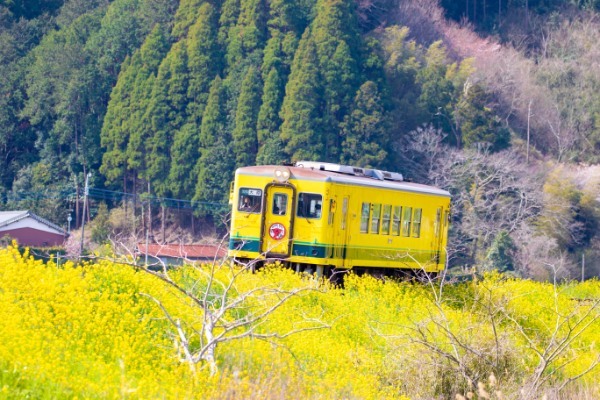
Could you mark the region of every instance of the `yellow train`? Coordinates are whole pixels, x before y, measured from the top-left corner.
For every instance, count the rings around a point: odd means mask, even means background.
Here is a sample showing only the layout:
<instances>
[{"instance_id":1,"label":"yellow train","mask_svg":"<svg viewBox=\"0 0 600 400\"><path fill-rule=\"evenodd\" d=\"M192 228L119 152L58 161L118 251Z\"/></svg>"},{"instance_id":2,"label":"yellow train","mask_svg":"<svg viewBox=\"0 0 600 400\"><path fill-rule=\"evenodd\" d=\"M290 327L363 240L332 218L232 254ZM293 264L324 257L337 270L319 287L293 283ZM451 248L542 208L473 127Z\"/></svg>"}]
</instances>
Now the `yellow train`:
<instances>
[{"instance_id":1,"label":"yellow train","mask_svg":"<svg viewBox=\"0 0 600 400\"><path fill-rule=\"evenodd\" d=\"M434 274L443 270L446 262L446 247L449 219L450 193L434 187L403 181L402 174L328 163L300 161L291 166L256 166L239 168L236 172L230 195L230 202L232 209L229 248L229 256L241 262L255 260L259 263L279 260L300 271L327 275L339 270L352 270L360 273L367 272L377 275L394 275L400 272L423 271Z\"/></svg>"}]
</instances>

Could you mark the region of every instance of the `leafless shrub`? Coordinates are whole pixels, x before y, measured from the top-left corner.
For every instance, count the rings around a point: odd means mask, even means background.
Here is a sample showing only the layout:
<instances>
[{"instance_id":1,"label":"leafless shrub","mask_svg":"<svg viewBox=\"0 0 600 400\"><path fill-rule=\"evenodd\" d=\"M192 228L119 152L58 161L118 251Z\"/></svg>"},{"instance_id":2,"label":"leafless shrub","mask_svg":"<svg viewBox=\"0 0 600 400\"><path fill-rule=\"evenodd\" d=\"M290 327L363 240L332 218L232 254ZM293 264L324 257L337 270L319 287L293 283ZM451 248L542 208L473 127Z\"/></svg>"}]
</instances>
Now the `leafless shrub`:
<instances>
[{"instance_id":1,"label":"leafless shrub","mask_svg":"<svg viewBox=\"0 0 600 400\"><path fill-rule=\"evenodd\" d=\"M405 0L399 2L398 6L393 15L395 23L401 26L409 27L412 37L417 38L423 44L427 46L442 37L441 30L442 25L447 23L444 18L443 11L439 4L439 0Z\"/></svg>"},{"instance_id":2,"label":"leafless shrub","mask_svg":"<svg viewBox=\"0 0 600 400\"><path fill-rule=\"evenodd\" d=\"M523 224L532 222L540 212L542 205L542 185L544 178L544 169L535 170L525 164L522 155L513 151L505 151L491 154L484 149L460 150L442 144L443 135L429 126L410 133L400 145L403 154L411 160L406 165L413 165L414 173L425 182L447 189L452 193L452 204L453 222L449 247L449 256L462 255L465 262L478 262L483 260L484 252L496 235L503 231L510 233L514 232Z\"/></svg>"},{"instance_id":3,"label":"leafless shrub","mask_svg":"<svg viewBox=\"0 0 600 400\"><path fill-rule=\"evenodd\" d=\"M137 248L130 246L128 242L118 240L118 236L112 236L111 241L114 252L110 260L131 267L148 274L163 282L185 297L188 302L198 310L199 320L184 320L175 316L176 310L168 309L159 298L149 296L163 312L165 317L173 329L173 339L181 361L187 363L191 371L195 373L198 365L207 366L211 375L215 375L219 369L216 354L218 345L245 338L273 341L304 331L329 328L330 325L318 318L306 316L296 324L297 328L284 332L260 330L261 325L277 310L291 299L308 293L322 291L321 279L308 279L300 287L286 288L280 283L268 284L240 292L237 282L245 275L254 271L257 260L251 260L246 263L233 262L233 260L216 258L210 263L200 264L184 257L180 261L196 272L198 277L194 282L183 283L174 278L173 269L160 259L155 259L148 263L143 263ZM224 246L226 237L224 237L219 245ZM103 257L91 256L98 259Z\"/></svg>"},{"instance_id":4,"label":"leafless shrub","mask_svg":"<svg viewBox=\"0 0 600 400\"><path fill-rule=\"evenodd\" d=\"M512 398L525 400L543 398L557 398L575 382L598 366L600 357L593 360L578 373L566 373L566 366L575 360L568 356L580 337L600 321L600 298L581 303L574 302L567 313L562 307L557 282L554 277L553 306L548 309L550 324L545 323L547 314L537 323L525 320L510 294L497 292L497 280L484 280L464 289L468 291L467 300L456 293L448 295L448 289L443 290L443 280L438 286L432 285L424 313L416 314L410 325L396 325L392 322L375 321L372 328L377 336L385 338L390 347L385 370L385 378L390 384L400 386L403 393L409 393L421 398L446 398L455 394L455 399L497 399ZM514 351L516 336L521 336L530 352L538 361L533 369L524 368L522 363L523 353ZM472 318L458 320L455 310L467 311ZM398 332L397 336L389 333L394 326Z\"/></svg>"},{"instance_id":5,"label":"leafless shrub","mask_svg":"<svg viewBox=\"0 0 600 400\"><path fill-rule=\"evenodd\" d=\"M531 226L524 224L521 228L514 233L515 241L518 244L517 259L518 270L522 276L532 278L539 281L549 281L555 277L562 280L573 276L576 267L569 258L566 252L560 248L554 239L534 231Z\"/></svg>"}]
</instances>

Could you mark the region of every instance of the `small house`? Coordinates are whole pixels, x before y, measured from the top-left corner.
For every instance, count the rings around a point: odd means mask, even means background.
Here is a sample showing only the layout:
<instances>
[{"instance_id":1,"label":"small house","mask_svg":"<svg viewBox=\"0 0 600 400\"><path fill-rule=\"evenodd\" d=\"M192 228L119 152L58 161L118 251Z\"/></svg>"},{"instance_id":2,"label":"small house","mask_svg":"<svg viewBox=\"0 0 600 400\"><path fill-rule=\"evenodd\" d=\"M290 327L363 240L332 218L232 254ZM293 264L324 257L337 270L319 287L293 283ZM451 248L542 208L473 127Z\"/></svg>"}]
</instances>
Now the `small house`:
<instances>
[{"instance_id":1,"label":"small house","mask_svg":"<svg viewBox=\"0 0 600 400\"><path fill-rule=\"evenodd\" d=\"M62 246L68 235L66 231L59 226L43 218L36 215L29 211L6 211L0 212L0 238L7 237L14 239L22 246L39 247Z\"/></svg>"}]
</instances>

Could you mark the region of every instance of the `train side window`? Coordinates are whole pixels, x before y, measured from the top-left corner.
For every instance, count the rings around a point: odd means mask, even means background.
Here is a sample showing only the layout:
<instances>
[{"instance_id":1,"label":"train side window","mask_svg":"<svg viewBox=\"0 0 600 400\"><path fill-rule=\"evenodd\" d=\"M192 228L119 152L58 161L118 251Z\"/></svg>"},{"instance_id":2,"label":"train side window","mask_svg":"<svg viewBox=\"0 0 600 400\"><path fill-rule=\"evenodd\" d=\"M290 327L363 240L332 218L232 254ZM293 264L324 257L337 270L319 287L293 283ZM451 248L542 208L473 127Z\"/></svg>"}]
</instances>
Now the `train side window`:
<instances>
[{"instance_id":1,"label":"train side window","mask_svg":"<svg viewBox=\"0 0 600 400\"><path fill-rule=\"evenodd\" d=\"M322 208L322 195L318 194L306 193L300 193L298 196L297 216L300 217L317 219L321 218Z\"/></svg>"},{"instance_id":2,"label":"train side window","mask_svg":"<svg viewBox=\"0 0 600 400\"><path fill-rule=\"evenodd\" d=\"M383 206L382 227L381 234L385 235L389 235L390 231L391 206L392 205L385 205Z\"/></svg>"},{"instance_id":3,"label":"train side window","mask_svg":"<svg viewBox=\"0 0 600 400\"><path fill-rule=\"evenodd\" d=\"M275 215L286 215L287 211L287 203L288 197L286 194L280 193L275 193L273 197L272 212Z\"/></svg>"},{"instance_id":4,"label":"train side window","mask_svg":"<svg viewBox=\"0 0 600 400\"><path fill-rule=\"evenodd\" d=\"M371 222L371 226L370 233L377 234L379 233L380 227L381 208L381 204L373 204L372 207Z\"/></svg>"},{"instance_id":5,"label":"train side window","mask_svg":"<svg viewBox=\"0 0 600 400\"><path fill-rule=\"evenodd\" d=\"M368 231L369 218L370 208L370 203L362 203L361 215L361 219L360 232L363 233L367 233Z\"/></svg>"},{"instance_id":6,"label":"train side window","mask_svg":"<svg viewBox=\"0 0 600 400\"><path fill-rule=\"evenodd\" d=\"M395 206L394 208L392 224L392 235L399 236L400 234L400 227L402 208L401 206Z\"/></svg>"},{"instance_id":7,"label":"train side window","mask_svg":"<svg viewBox=\"0 0 600 400\"><path fill-rule=\"evenodd\" d=\"M422 216L422 209L420 208L415 208L413 213L412 232L412 236L417 238L420 237L421 220Z\"/></svg>"},{"instance_id":8,"label":"train side window","mask_svg":"<svg viewBox=\"0 0 600 400\"><path fill-rule=\"evenodd\" d=\"M411 236L410 235L410 231L412 214L412 207L404 207L404 209L402 221L402 236L407 237Z\"/></svg>"},{"instance_id":9,"label":"train side window","mask_svg":"<svg viewBox=\"0 0 600 400\"><path fill-rule=\"evenodd\" d=\"M238 210L242 212L255 213L260 213L261 209L262 195L262 190L253 188L240 188L239 192L238 205Z\"/></svg>"}]
</instances>

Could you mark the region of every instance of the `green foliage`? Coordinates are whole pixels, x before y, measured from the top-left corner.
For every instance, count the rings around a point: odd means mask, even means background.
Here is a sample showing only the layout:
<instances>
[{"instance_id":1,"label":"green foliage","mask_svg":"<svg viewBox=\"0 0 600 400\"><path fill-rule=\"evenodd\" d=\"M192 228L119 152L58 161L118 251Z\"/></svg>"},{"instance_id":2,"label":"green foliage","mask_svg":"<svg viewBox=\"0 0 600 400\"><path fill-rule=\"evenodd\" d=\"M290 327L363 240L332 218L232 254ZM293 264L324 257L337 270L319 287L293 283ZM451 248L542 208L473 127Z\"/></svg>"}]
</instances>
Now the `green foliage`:
<instances>
[{"instance_id":1,"label":"green foliage","mask_svg":"<svg viewBox=\"0 0 600 400\"><path fill-rule=\"evenodd\" d=\"M97 138L100 127L97 119L89 117L88 106L98 100L93 90L92 60L84 45L91 35L99 29L101 13L90 13L77 18L67 29L50 33L33 52L34 62L29 68L27 90L28 99L22 114L38 129L38 140L42 146L42 157L61 156L69 168L70 174L76 174L96 164L98 160L98 143ZM62 57L55 56L62 53Z\"/></svg>"},{"instance_id":2,"label":"green foliage","mask_svg":"<svg viewBox=\"0 0 600 400\"><path fill-rule=\"evenodd\" d=\"M55 13L62 6L65 1L63 0L25 0L21 1L7 0L2 2L2 7L7 7L15 19L23 18L28 19L32 19L44 13Z\"/></svg>"},{"instance_id":3,"label":"green foliage","mask_svg":"<svg viewBox=\"0 0 600 400\"><path fill-rule=\"evenodd\" d=\"M147 112L151 99L158 68L167 49L167 39L162 26L157 25L150 34L142 46L137 56L134 55L130 68L133 68L135 76L132 88L130 103L132 106L123 125L127 127L128 141L126 151L126 161L128 170L137 172L137 177L146 178L148 173L145 155L151 128Z\"/></svg>"},{"instance_id":4,"label":"green foliage","mask_svg":"<svg viewBox=\"0 0 600 400\"><path fill-rule=\"evenodd\" d=\"M254 165L256 159L257 149L257 121L261 98L261 83L259 73L255 68L250 67L242 84L240 96L238 102L236 114L235 128L232 133L233 141L233 149L236 160L236 167Z\"/></svg>"},{"instance_id":5,"label":"green foliage","mask_svg":"<svg viewBox=\"0 0 600 400\"><path fill-rule=\"evenodd\" d=\"M501 231L494 239L487 253L485 265L487 269L493 269L501 272L514 271L515 267L514 255L516 250L516 247L512 239L506 231Z\"/></svg>"},{"instance_id":6,"label":"green foliage","mask_svg":"<svg viewBox=\"0 0 600 400\"><path fill-rule=\"evenodd\" d=\"M253 52L263 46L266 33L266 15L265 2L260 0L240 0L240 12L236 24L232 26L228 33L228 43L226 57L227 65L232 68Z\"/></svg>"},{"instance_id":7,"label":"green foliage","mask_svg":"<svg viewBox=\"0 0 600 400\"><path fill-rule=\"evenodd\" d=\"M417 103L434 125L446 132L451 132L453 128L451 123L452 113L452 101L455 97L455 89L451 81L446 78L446 72L448 67L446 50L441 41L437 41L430 45L424 56L424 65L416 75L416 80L420 85L420 93L417 99ZM460 141L454 144L460 145Z\"/></svg>"},{"instance_id":8,"label":"green foliage","mask_svg":"<svg viewBox=\"0 0 600 400\"><path fill-rule=\"evenodd\" d=\"M476 84L470 87L458 103L456 112L462 134L462 142L465 147L474 147L477 145L488 145L492 151L498 151L507 148L510 144L510 134L507 128L504 127L498 116L494 113L491 95L485 92L481 86Z\"/></svg>"},{"instance_id":9,"label":"green foliage","mask_svg":"<svg viewBox=\"0 0 600 400\"><path fill-rule=\"evenodd\" d=\"M149 120L151 131L147 140L146 163L148 167L148 178L155 193L162 197L166 196L169 191L169 170L171 166L170 150L173 144L173 132L177 131L182 125L184 116L184 100L187 95L187 61L186 48L184 42L178 42L171 49L160 65L154 85L151 99L144 118Z\"/></svg>"},{"instance_id":10,"label":"green foliage","mask_svg":"<svg viewBox=\"0 0 600 400\"><path fill-rule=\"evenodd\" d=\"M282 120L281 133L281 139L285 146L285 150L292 161L324 159L324 142L319 111L319 106L321 98L321 91L318 85L319 74L316 53L316 47L308 28L303 35L293 61L280 116Z\"/></svg>"},{"instance_id":11,"label":"green foliage","mask_svg":"<svg viewBox=\"0 0 600 400\"><path fill-rule=\"evenodd\" d=\"M202 151L203 151L211 146L221 137L226 134L225 127L226 121L226 117L223 112L225 101L225 90L222 79L218 76L212 81L206 108L203 118L200 133L200 144Z\"/></svg>"},{"instance_id":12,"label":"green foliage","mask_svg":"<svg viewBox=\"0 0 600 400\"><path fill-rule=\"evenodd\" d=\"M317 1L312 0L272 0L269 5L269 18L267 24L270 29L284 33L287 32L294 32L298 35L302 33L308 24L311 18L312 8Z\"/></svg>"},{"instance_id":13,"label":"green foliage","mask_svg":"<svg viewBox=\"0 0 600 400\"><path fill-rule=\"evenodd\" d=\"M265 49L261 68L264 80L266 76L273 68L278 69L278 73L286 77L289 73L290 68L293 56L297 46L297 38L295 34L291 32L286 33L282 33L278 31L273 31L271 38L267 41Z\"/></svg>"},{"instance_id":14,"label":"green foliage","mask_svg":"<svg viewBox=\"0 0 600 400\"><path fill-rule=\"evenodd\" d=\"M65 221L68 212L61 197L74 192L74 181L60 181L55 178L58 176L65 175L66 166L62 165L56 158L47 158L31 164L19 170L12 187L13 190L7 194L7 202L5 206L5 210L29 210L38 215L52 221Z\"/></svg>"},{"instance_id":15,"label":"green foliage","mask_svg":"<svg viewBox=\"0 0 600 400\"><path fill-rule=\"evenodd\" d=\"M205 2L198 11L198 17L192 27L186 40L188 60L189 81L187 97L187 109L188 121L200 125L208 96L210 84L215 77L221 72L222 66L221 61L222 55L217 42L217 15L213 7L210 3Z\"/></svg>"},{"instance_id":16,"label":"green foliage","mask_svg":"<svg viewBox=\"0 0 600 400\"><path fill-rule=\"evenodd\" d=\"M109 212L106 203L101 202L98 207L97 213L94 219L91 224L91 239L94 243L98 244L102 244L106 243L108 239L111 232L111 226L109 222Z\"/></svg>"},{"instance_id":17,"label":"green foliage","mask_svg":"<svg viewBox=\"0 0 600 400\"><path fill-rule=\"evenodd\" d=\"M190 192L190 188L194 188L197 182L197 175L196 164L200 153L199 136L200 129L195 123L187 123L180 129L174 133L173 144L171 148L171 162L169 176L170 190L175 198L184 198L188 196Z\"/></svg>"},{"instance_id":18,"label":"green foliage","mask_svg":"<svg viewBox=\"0 0 600 400\"><path fill-rule=\"evenodd\" d=\"M393 119L393 125L398 130L408 130L423 123L427 120L420 108L416 106L420 90L416 77L421 67L419 59L421 55L421 50L414 40L408 40L409 32L408 28L401 28L396 25L385 29L381 34L380 39L383 55L383 65L388 86L388 90L393 93L392 102L394 111L391 115Z\"/></svg>"},{"instance_id":19,"label":"green foliage","mask_svg":"<svg viewBox=\"0 0 600 400\"><path fill-rule=\"evenodd\" d=\"M211 207L210 203L222 203L228 196L228 189L229 183L233 178L233 173L235 165L235 158L232 151L232 138L226 129L226 116L223 111L226 100L226 89L221 78L217 76L212 82L206 108L202 122L200 133L200 157L197 163L198 178L195 188L194 200L202 203L197 211L202 215L214 215L218 211L223 211Z\"/></svg>"},{"instance_id":20,"label":"green foliage","mask_svg":"<svg viewBox=\"0 0 600 400\"><path fill-rule=\"evenodd\" d=\"M350 114L346 116L343 126L343 136L341 161L346 164L373 168L385 165L387 154L385 150L388 146L386 115L381 103L381 97L375 83L367 80L359 89L354 100L354 108Z\"/></svg>"},{"instance_id":21,"label":"green foliage","mask_svg":"<svg viewBox=\"0 0 600 400\"><path fill-rule=\"evenodd\" d=\"M224 0L220 10L219 22L218 41L219 45L223 48L227 48L230 41L230 31L235 25L238 19L240 12L240 0Z\"/></svg>"},{"instance_id":22,"label":"green foliage","mask_svg":"<svg viewBox=\"0 0 600 400\"><path fill-rule=\"evenodd\" d=\"M544 207L537 221L537 226L539 230L548 236L557 240L559 246L573 253L588 247L591 240L599 234L598 227L600 223L600 206L595 198L598 194L591 191L583 190L577 186L568 172L559 167L550 174L544 184Z\"/></svg>"},{"instance_id":23,"label":"green foliage","mask_svg":"<svg viewBox=\"0 0 600 400\"><path fill-rule=\"evenodd\" d=\"M202 9L207 6L211 7L208 3L203 0L184 0L180 2L175 15L174 25L170 35L178 40L186 37L191 26L195 24L195 21L198 21L198 15L203 13Z\"/></svg>"},{"instance_id":24,"label":"green foliage","mask_svg":"<svg viewBox=\"0 0 600 400\"><path fill-rule=\"evenodd\" d=\"M213 178L230 179L235 166L311 159L398 170L452 189L459 203L456 232L464 237L472 262L482 262L500 229L499 225L481 235L480 224L497 221L499 204L514 204L508 188L498 198L460 168L477 168L482 164L481 177L496 170L471 159L489 151L499 153L513 144L523 147L518 138L530 127L529 150L534 147L561 160L597 162L600 146L599 82L596 71L598 46L593 39L599 23L584 11L597 8L597 1L507 1L496 4L479 0L460 4L441 3L452 17L463 16L485 30L493 30L508 40L507 28L524 42L535 63L512 64L497 74L496 57L504 57L503 49L475 53L480 71L475 75L474 60L460 57L474 47L439 18L427 38L415 23L439 14L436 3L404 2L396 13L394 1L292 0L182 0L91 0L10 2L0 5L0 94L0 163L0 194L16 207L18 194L13 189L47 192L36 182L39 168L49 168L59 189L79 187L86 172L101 170L95 185L139 193L142 187L154 195L221 203L227 194ZM597 222L594 192L575 184L580 198L555 196L570 210L565 221L551 222L558 214L549 203L545 205L538 229L572 258L584 253L592 259L598 242L593 224ZM445 141L464 151L440 162L449 150L436 140L411 143L424 151L400 152L416 130L424 125ZM221 78L218 101L208 107L211 84ZM563 6L568 20L555 13L546 21L534 12L549 12ZM41 209L59 210L60 199L39 201ZM541 52L540 40L526 32L548 32ZM400 20L415 28L412 32L395 24ZM427 160L426 165L405 163L409 161ZM444 41L436 41L439 32L445 32ZM516 28L516 17L527 22ZM498 203L486 203L490 198L502 200Z\"/></svg>"},{"instance_id":25,"label":"green foliage","mask_svg":"<svg viewBox=\"0 0 600 400\"><path fill-rule=\"evenodd\" d=\"M354 19L353 2L335 1L318 1L317 6L317 14L311 26L311 35L316 47L322 90L322 116L321 121L324 146L324 152L323 156L325 160L339 160L340 136L340 125L350 109L352 101L359 86L358 79L358 62L356 61L361 40L356 30L357 25Z\"/></svg>"},{"instance_id":26,"label":"green foliage","mask_svg":"<svg viewBox=\"0 0 600 400\"><path fill-rule=\"evenodd\" d=\"M265 81L262 97L262 101L257 120L257 127L258 151L256 159L257 165L267 165L271 164L276 165L280 164L284 161L283 152L283 147L279 136L279 132L281 121L279 114L282 104L284 91L282 81L276 67L270 69Z\"/></svg>"},{"instance_id":27,"label":"green foliage","mask_svg":"<svg viewBox=\"0 0 600 400\"><path fill-rule=\"evenodd\" d=\"M98 74L96 78L102 85L106 97L110 96L103 120L100 141L104 152L100 169L109 184L124 178L130 169L127 163L127 145L134 123L133 114L140 118L139 103L139 89L137 85L143 79L137 74L149 74L142 70L141 54L138 48L153 28L153 36L158 32L157 22L169 23L161 14L169 10L169 1L153 2L151 7L145 1L131 0L117 0L110 5L101 23L101 28L88 44L98 63ZM164 40L158 53L166 52Z\"/></svg>"},{"instance_id":28,"label":"green foliage","mask_svg":"<svg viewBox=\"0 0 600 400\"><path fill-rule=\"evenodd\" d=\"M105 151L103 155L103 161L99 171L106 177L108 182L113 182L123 177L127 169L126 154L126 148L129 135L127 128L130 112L133 108L131 101L133 87L137 73L136 66L139 55L137 55L133 58L127 58L124 62L116 85L111 94L111 98L108 107L101 133L101 144Z\"/></svg>"},{"instance_id":29,"label":"green foliage","mask_svg":"<svg viewBox=\"0 0 600 400\"><path fill-rule=\"evenodd\" d=\"M233 180L235 167L234 154L231 148L231 144L228 136L220 136L213 145L208 148L202 150L197 166L198 170L198 180L196 186L196 192L193 200L200 203L196 208L197 214L205 216L211 216L215 219L227 213L229 208L221 206L227 202L229 191L229 183Z\"/></svg>"},{"instance_id":30,"label":"green foliage","mask_svg":"<svg viewBox=\"0 0 600 400\"><path fill-rule=\"evenodd\" d=\"M44 24L39 21L21 21L12 23L7 23L0 35L0 93L10 93L10 96L0 96L0 149L0 188L9 189L19 170L34 161L37 157L35 146L36 134L34 129L28 121L20 115L27 99L25 78L27 69L27 60L25 56L29 50L37 44L44 31Z\"/></svg>"}]
</instances>

